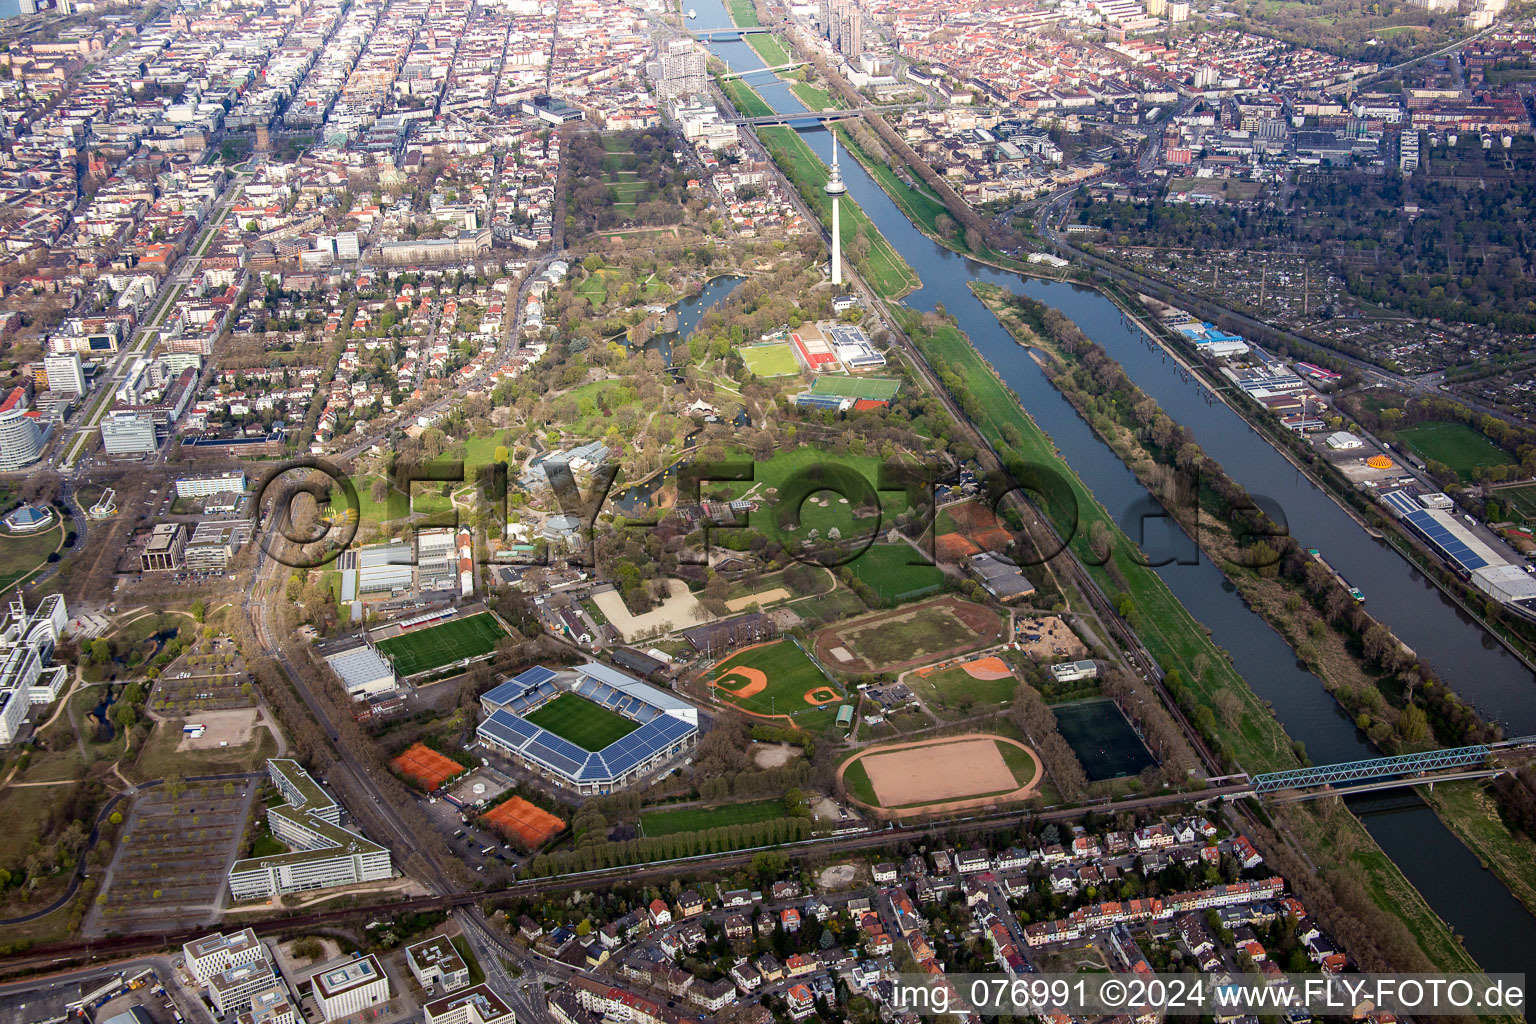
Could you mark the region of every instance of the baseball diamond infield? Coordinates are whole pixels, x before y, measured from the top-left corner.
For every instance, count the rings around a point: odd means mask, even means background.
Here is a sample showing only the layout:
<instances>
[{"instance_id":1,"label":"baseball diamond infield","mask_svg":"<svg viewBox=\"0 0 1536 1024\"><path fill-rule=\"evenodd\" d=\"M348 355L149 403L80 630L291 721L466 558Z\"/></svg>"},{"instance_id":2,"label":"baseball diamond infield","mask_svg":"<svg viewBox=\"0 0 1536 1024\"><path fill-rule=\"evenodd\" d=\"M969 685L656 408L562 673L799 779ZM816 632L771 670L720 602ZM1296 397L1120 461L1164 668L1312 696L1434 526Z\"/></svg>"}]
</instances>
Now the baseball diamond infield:
<instances>
[{"instance_id":1,"label":"baseball diamond infield","mask_svg":"<svg viewBox=\"0 0 1536 1024\"><path fill-rule=\"evenodd\" d=\"M1042 764L1033 750L1017 740L991 734L971 734L871 747L851 757L840 766L838 776L851 800L882 814L897 817L958 810L1024 800L1035 794L1043 776Z\"/></svg>"}]
</instances>

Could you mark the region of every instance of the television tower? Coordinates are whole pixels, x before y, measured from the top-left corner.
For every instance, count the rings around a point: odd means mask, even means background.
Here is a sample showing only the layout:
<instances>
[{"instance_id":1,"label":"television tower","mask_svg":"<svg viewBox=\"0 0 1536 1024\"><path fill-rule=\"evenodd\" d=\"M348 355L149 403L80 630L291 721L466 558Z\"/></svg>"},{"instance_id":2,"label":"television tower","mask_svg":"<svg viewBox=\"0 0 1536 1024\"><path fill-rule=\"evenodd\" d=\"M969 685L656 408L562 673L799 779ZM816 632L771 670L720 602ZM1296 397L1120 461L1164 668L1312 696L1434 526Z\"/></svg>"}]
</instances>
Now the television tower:
<instances>
[{"instance_id":1,"label":"television tower","mask_svg":"<svg viewBox=\"0 0 1536 1024\"><path fill-rule=\"evenodd\" d=\"M832 207L831 281L834 286L842 285L840 249L840 215L839 198L848 192L840 173L837 140L833 135L833 157L830 169L830 175L825 187L826 194L831 197Z\"/></svg>"}]
</instances>

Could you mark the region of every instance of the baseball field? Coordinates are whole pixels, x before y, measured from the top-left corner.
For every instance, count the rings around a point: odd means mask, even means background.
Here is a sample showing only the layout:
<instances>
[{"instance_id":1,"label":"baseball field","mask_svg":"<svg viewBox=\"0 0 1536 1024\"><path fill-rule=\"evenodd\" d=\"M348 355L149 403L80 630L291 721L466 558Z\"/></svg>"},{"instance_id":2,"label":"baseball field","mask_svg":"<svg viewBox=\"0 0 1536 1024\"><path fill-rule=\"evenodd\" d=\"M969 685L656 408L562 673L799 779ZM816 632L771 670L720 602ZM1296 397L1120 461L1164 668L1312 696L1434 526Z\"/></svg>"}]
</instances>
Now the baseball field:
<instances>
[{"instance_id":1,"label":"baseball field","mask_svg":"<svg viewBox=\"0 0 1536 1024\"><path fill-rule=\"evenodd\" d=\"M785 638L743 649L721 661L706 675L706 681L720 699L748 713L762 717L789 718L795 725L812 730L823 728L835 718L836 705L843 700L843 694L792 639Z\"/></svg>"},{"instance_id":2,"label":"baseball field","mask_svg":"<svg viewBox=\"0 0 1536 1024\"><path fill-rule=\"evenodd\" d=\"M851 800L895 817L958 810L1026 799L1034 794L1042 777L1042 766L1036 754L1019 741L995 735L974 734L930 740L874 746L856 754L839 768L839 778Z\"/></svg>"},{"instance_id":3,"label":"baseball field","mask_svg":"<svg viewBox=\"0 0 1536 1024\"><path fill-rule=\"evenodd\" d=\"M469 658L477 658L493 652L498 641L507 634L489 612L482 612L467 617L451 619L440 624L409 631L377 642L377 649L392 661L398 674L408 677Z\"/></svg>"},{"instance_id":4,"label":"baseball field","mask_svg":"<svg viewBox=\"0 0 1536 1024\"><path fill-rule=\"evenodd\" d=\"M639 724L604 708L573 693L567 692L559 695L525 716L526 720L588 751L598 751L639 728Z\"/></svg>"}]
</instances>

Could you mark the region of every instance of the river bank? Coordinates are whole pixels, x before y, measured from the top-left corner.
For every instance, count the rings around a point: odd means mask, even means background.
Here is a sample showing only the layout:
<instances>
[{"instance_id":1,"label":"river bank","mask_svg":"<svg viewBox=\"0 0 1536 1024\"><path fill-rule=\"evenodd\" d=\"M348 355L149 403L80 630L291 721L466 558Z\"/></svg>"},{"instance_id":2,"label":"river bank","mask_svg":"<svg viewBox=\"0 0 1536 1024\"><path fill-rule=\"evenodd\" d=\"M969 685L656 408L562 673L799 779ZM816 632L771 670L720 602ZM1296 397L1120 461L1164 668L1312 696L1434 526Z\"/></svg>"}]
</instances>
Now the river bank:
<instances>
[{"instance_id":1,"label":"river bank","mask_svg":"<svg viewBox=\"0 0 1536 1024\"><path fill-rule=\"evenodd\" d=\"M1026 277L959 256L921 233L857 160L844 160L844 179L863 210L921 277L924 285L898 305L877 304L892 321L922 320L937 311L936 340L982 368L987 397L982 412L1025 406L1046 436L1046 452L1058 445L1071 456L1071 477L1038 480L1075 500L1077 491L1116 508L1140 508L1150 503L1145 490L1112 452L1098 441L966 286L971 278L997 283L1051 303L1105 345L1130 340L1119 311L1099 292L1071 284ZM1419 962L1426 947L1447 964L1463 953L1436 914L1451 922L1478 960L1495 970L1529 970L1536 945L1536 921L1422 803L1407 807L1362 805L1350 831L1358 843L1327 842L1332 826L1310 839L1303 873L1311 873L1310 861L1334 866L1326 885L1345 885L1353 872L1359 874L1358 895L1377 909L1366 920L1401 909L1419 938L1404 962ZM1162 636L1154 626L1145 629L1147 644L1182 648L1186 659L1224 660L1251 687L1255 710L1236 737L1258 765L1294 763L1293 735L1321 762L1367 757L1371 752L1334 701L1204 558L1153 571L1139 559L1129 592L1133 599L1158 575L1157 585L1175 595L1175 628ZM1248 489L1294 500L1312 527L1320 508L1348 526L1351 540L1338 539L1336 520L1322 522L1321 544L1352 579L1383 575L1381 604L1434 621L1427 635L1414 634L1417 647L1530 732L1536 732L1536 704L1528 700L1536 681L1513 659L1482 646L1481 631L1456 616L1437 590L1410 576L1398 555L1368 541L1359 526L1282 460L1247 428L1232 429L1231 410L1202 403L1177 413L1203 429L1217 428L1216 441L1201 438L1208 452L1228 441L1244 449L1243 455L1212 454L1241 473L1285 465L1284 477ZM1153 386L1180 388L1138 337L1137 371L1154 375ZM782 83L768 83L759 89L775 109L790 114L804 108ZM710 46L739 69L760 63L746 44L726 41ZM809 127L798 135L826 165L831 159L832 135ZM729 24L718 0L703 0L700 26ZM1307 821L1321 810L1305 809L1292 834L1308 837ZM1179 532L1152 530L1145 542L1153 546Z\"/></svg>"},{"instance_id":2,"label":"river bank","mask_svg":"<svg viewBox=\"0 0 1536 1024\"><path fill-rule=\"evenodd\" d=\"M1114 396L1082 388L1084 381L1103 381L1105 373L1069 373L1069 367L1085 368L1079 353L1021 319L1009 294L993 285L971 286L1019 343L1036 347L1048 356L1041 364L1048 377L1217 565L1255 611L1285 640L1383 754L1404 753L1438 746L1429 737L1431 718L1414 699L1414 685L1368 661L1365 648L1372 642L1382 645L1379 658L1396 658L1387 641L1401 643L1359 607L1352 609L1343 588L1315 563L1307 566L1305 586L1279 571L1281 552L1271 549L1276 564L1248 566L1254 546L1245 549L1236 542L1234 525L1217 514L1210 492L1235 487L1222 469L1189 441L1177 457L1198 475L1199 496L1188 493L1190 484L1157 458L1134 429L1104 411L1134 405L1136 417L1155 433L1161 409L1126 377L1118 364L1104 356L1119 375L1120 387ZM1477 799L1477 790L1427 801L1442 820L1529 910L1536 914L1536 842L1510 831L1486 801ZM1452 713L1436 709L1436 724L1473 713L1461 704ZM1461 745L1481 738L1458 733L1439 737L1445 745ZM1425 669L1406 668L1409 679ZM1237 501L1251 500L1237 487ZM1326 594L1325 609L1316 607ZM1353 636L1342 627L1348 620ZM1176 435L1169 444L1182 445Z\"/></svg>"}]
</instances>

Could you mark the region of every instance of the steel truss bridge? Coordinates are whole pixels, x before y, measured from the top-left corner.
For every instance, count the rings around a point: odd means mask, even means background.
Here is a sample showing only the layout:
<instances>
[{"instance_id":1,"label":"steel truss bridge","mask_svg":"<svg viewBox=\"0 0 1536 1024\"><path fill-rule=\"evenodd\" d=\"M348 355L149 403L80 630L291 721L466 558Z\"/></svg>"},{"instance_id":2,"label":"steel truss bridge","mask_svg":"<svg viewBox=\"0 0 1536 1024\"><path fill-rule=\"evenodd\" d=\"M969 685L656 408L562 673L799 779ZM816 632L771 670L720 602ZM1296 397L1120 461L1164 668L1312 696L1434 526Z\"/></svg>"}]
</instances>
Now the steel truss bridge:
<instances>
[{"instance_id":1,"label":"steel truss bridge","mask_svg":"<svg viewBox=\"0 0 1536 1024\"><path fill-rule=\"evenodd\" d=\"M1261 774L1252 777L1253 792L1260 795L1279 791L1389 778L1434 771L1483 766L1494 748L1488 744L1465 747L1430 751ZM1512 741L1499 746L1515 745Z\"/></svg>"}]
</instances>

